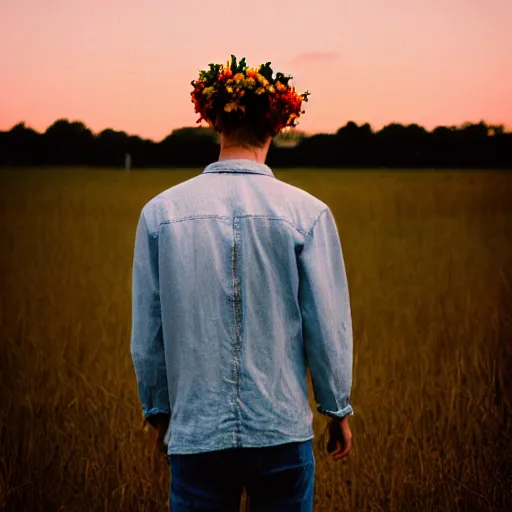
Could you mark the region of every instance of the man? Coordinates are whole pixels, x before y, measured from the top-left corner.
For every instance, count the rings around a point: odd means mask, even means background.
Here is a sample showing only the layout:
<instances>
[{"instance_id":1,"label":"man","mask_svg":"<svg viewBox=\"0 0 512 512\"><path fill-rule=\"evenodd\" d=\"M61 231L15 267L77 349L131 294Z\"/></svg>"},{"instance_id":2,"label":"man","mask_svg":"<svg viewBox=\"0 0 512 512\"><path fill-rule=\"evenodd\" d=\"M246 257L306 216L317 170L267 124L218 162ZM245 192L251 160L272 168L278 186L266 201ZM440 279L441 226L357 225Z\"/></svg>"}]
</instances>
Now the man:
<instances>
[{"instance_id":1,"label":"man","mask_svg":"<svg viewBox=\"0 0 512 512\"><path fill-rule=\"evenodd\" d=\"M352 328L349 295L342 250L333 214L325 203L305 191L277 179L265 161L272 137L285 126L293 126L309 93L300 96L287 84L290 78L278 73L274 79L268 63L256 70L233 58L230 66L210 66L210 72L202 71L192 94L196 109L222 136L219 160L208 165L198 176L163 191L144 205L137 225L133 266L133 302L131 350L144 416L157 430L159 443L165 443L171 471L170 501L174 512L198 510L238 511L242 492L246 488L252 511L312 511L315 463L313 451L312 413L308 400L307 370L309 366L318 411L330 417L328 450L336 461L348 456L353 442L347 418L354 412L349 402L352 379Z\"/></svg>"}]
</instances>

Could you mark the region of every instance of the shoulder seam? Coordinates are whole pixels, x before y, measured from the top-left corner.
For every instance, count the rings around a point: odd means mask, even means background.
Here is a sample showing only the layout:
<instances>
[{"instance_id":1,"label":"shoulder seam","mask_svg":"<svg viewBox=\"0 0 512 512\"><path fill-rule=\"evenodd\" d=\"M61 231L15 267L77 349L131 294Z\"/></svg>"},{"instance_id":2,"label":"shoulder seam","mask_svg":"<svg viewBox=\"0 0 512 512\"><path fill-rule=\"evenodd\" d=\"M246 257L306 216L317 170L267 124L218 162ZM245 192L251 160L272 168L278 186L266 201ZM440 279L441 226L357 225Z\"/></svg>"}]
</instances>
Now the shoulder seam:
<instances>
[{"instance_id":1,"label":"shoulder seam","mask_svg":"<svg viewBox=\"0 0 512 512\"><path fill-rule=\"evenodd\" d=\"M320 219L323 214L329 210L329 207L327 207L323 210L322 210L318 216L309 230L308 230L306 234L306 238L309 237L311 233L312 233L314 228Z\"/></svg>"}]
</instances>

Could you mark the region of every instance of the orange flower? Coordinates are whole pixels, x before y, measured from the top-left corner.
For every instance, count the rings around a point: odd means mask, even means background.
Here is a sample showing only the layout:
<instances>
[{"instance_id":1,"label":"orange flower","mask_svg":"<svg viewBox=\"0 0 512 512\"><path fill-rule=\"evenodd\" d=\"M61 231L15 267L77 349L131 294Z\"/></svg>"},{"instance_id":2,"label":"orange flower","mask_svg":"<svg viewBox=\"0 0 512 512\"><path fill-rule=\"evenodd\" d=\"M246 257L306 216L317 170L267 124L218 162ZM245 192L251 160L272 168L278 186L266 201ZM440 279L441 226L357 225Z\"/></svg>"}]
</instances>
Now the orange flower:
<instances>
[{"instance_id":1,"label":"orange flower","mask_svg":"<svg viewBox=\"0 0 512 512\"><path fill-rule=\"evenodd\" d=\"M245 79L245 77L243 73L236 73L238 74L234 75L233 79L236 81L240 80L240 81Z\"/></svg>"},{"instance_id":2,"label":"orange flower","mask_svg":"<svg viewBox=\"0 0 512 512\"><path fill-rule=\"evenodd\" d=\"M222 65L220 74L221 74L226 77L228 77L232 76L232 71L231 71L229 62L228 60L226 64Z\"/></svg>"},{"instance_id":3,"label":"orange flower","mask_svg":"<svg viewBox=\"0 0 512 512\"><path fill-rule=\"evenodd\" d=\"M287 87L279 81L278 80L275 84L275 88L276 87L278 91L283 92L287 90Z\"/></svg>"},{"instance_id":4,"label":"orange flower","mask_svg":"<svg viewBox=\"0 0 512 512\"><path fill-rule=\"evenodd\" d=\"M218 76L218 81L221 81L232 76L232 74L231 70L227 69L222 69L224 70L220 72Z\"/></svg>"},{"instance_id":5,"label":"orange flower","mask_svg":"<svg viewBox=\"0 0 512 512\"><path fill-rule=\"evenodd\" d=\"M253 77L249 77L244 82L244 86L245 84L248 88L252 88L255 86L256 82L254 78Z\"/></svg>"},{"instance_id":6,"label":"orange flower","mask_svg":"<svg viewBox=\"0 0 512 512\"><path fill-rule=\"evenodd\" d=\"M267 79L260 74L258 72L256 76L257 79L263 87L267 86L269 83Z\"/></svg>"}]
</instances>

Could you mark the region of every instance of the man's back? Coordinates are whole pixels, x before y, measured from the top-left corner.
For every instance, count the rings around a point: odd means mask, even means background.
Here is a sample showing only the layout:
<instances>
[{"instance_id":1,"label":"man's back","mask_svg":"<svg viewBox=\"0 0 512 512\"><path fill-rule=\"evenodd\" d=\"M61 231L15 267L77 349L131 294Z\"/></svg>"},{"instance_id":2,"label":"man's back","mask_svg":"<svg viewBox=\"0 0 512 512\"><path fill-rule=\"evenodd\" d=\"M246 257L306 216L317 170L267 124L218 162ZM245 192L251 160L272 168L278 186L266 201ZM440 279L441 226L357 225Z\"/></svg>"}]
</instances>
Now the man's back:
<instances>
[{"instance_id":1,"label":"man's back","mask_svg":"<svg viewBox=\"0 0 512 512\"><path fill-rule=\"evenodd\" d=\"M313 438L312 414L308 401L306 367L310 367L316 399L321 412L342 416L352 412L349 399L352 370L352 328L344 263L334 219L327 205L307 192L276 179L268 166L245 159L232 159L211 163L202 173L159 194L144 206L138 224L134 259L132 353L145 417L160 413L170 414L168 453L196 453L230 448L270 446Z\"/></svg>"}]
</instances>

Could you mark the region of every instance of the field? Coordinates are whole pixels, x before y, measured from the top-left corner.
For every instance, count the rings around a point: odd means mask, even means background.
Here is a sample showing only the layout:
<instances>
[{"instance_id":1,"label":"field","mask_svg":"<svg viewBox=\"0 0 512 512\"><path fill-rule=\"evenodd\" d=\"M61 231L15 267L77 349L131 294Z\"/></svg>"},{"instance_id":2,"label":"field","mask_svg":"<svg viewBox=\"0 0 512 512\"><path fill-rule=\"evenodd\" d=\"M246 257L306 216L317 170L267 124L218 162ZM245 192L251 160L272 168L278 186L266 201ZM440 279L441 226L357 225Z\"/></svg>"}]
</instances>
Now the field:
<instances>
[{"instance_id":1,"label":"field","mask_svg":"<svg viewBox=\"0 0 512 512\"><path fill-rule=\"evenodd\" d=\"M465 171L389 171L275 170L276 177L306 190L327 202L335 215L345 255L353 315L354 338L353 429L354 447L349 459L337 464L325 455L324 418L315 413L316 511L492 511L512 509L512 173ZM131 269L136 222L143 204L157 193L202 171L130 171L82 169L0 171L0 225L2 281L0 303L1 346L0 365L0 511L167 511L170 476L165 460L152 452L152 433L144 429L129 350L131 322Z\"/></svg>"}]
</instances>

